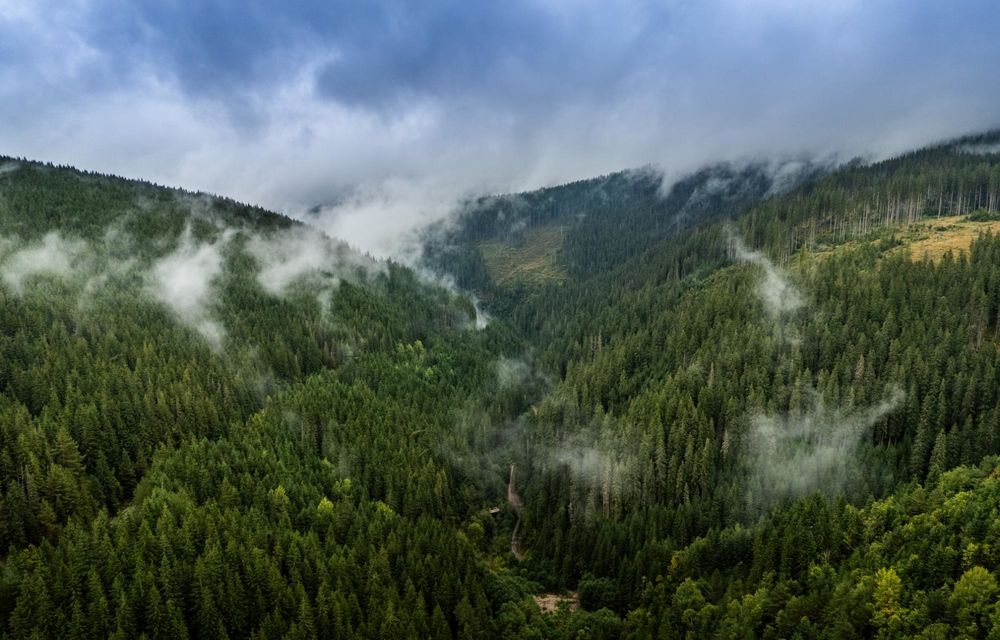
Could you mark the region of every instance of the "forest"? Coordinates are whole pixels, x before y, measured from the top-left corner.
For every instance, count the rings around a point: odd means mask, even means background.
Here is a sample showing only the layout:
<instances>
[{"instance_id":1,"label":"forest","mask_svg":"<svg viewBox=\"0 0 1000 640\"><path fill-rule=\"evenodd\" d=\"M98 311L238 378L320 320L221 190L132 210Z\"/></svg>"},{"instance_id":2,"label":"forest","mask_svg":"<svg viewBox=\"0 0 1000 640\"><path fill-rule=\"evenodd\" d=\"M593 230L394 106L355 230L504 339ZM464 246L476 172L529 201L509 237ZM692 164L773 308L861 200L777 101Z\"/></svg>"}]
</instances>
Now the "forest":
<instances>
[{"instance_id":1,"label":"forest","mask_svg":"<svg viewBox=\"0 0 1000 640\"><path fill-rule=\"evenodd\" d=\"M376 260L295 220L232 200L15 158L0 158L0 633L5 638L931 638L1000 638L1000 133L984 133L874 162L823 163L807 160L716 164L671 181L650 166L532 192L469 199L450 219L424 230L418 265Z\"/></svg>"}]
</instances>

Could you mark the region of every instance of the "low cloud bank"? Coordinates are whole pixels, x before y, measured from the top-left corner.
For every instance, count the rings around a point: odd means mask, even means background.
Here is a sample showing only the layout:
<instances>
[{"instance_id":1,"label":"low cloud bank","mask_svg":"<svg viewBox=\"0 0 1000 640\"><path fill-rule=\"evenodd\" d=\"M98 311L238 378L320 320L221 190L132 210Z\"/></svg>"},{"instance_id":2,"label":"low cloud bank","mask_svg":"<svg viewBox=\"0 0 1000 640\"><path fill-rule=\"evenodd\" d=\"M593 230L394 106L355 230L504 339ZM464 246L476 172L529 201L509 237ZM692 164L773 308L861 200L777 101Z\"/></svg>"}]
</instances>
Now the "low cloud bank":
<instances>
[{"instance_id":1,"label":"low cloud bank","mask_svg":"<svg viewBox=\"0 0 1000 640\"><path fill-rule=\"evenodd\" d=\"M996 143L968 144L958 147L958 152L976 155L987 155L1000 153L1000 142Z\"/></svg>"},{"instance_id":2,"label":"low cloud bank","mask_svg":"<svg viewBox=\"0 0 1000 640\"><path fill-rule=\"evenodd\" d=\"M87 250L86 244L79 240L65 237L56 230L45 235L40 241L31 243L26 246L18 247L18 241L8 239L0 240L0 253L4 254L0 266L0 273L4 282L16 292L21 292L29 278L39 275L46 275L66 278L74 274L86 258Z\"/></svg>"},{"instance_id":3,"label":"low cloud bank","mask_svg":"<svg viewBox=\"0 0 1000 640\"><path fill-rule=\"evenodd\" d=\"M228 237L224 237L214 243L198 243L193 239L191 231L188 227L184 232L176 249L156 261L151 268L148 289L153 296L172 310L178 319L195 329L214 347L220 347L225 336L225 331L221 323L214 319L211 307L214 300L213 287L216 278L222 273L223 257L221 250Z\"/></svg>"},{"instance_id":4,"label":"low cloud bank","mask_svg":"<svg viewBox=\"0 0 1000 640\"><path fill-rule=\"evenodd\" d=\"M868 408L831 405L811 386L801 391L807 399L804 406L793 407L790 411L778 414L756 414L749 417L750 427L745 445L744 460L748 470L748 499L752 506L766 508L782 498L800 496L817 490L833 494L839 492L859 471L859 449L870 428L899 406L905 397L899 387L891 387L883 400ZM739 237L729 231L731 253L736 259L760 267L762 273L755 292L763 304L769 320L778 328L779 343L800 343L797 312L805 306L805 299L786 274L761 252L748 249Z\"/></svg>"},{"instance_id":5,"label":"low cloud bank","mask_svg":"<svg viewBox=\"0 0 1000 640\"><path fill-rule=\"evenodd\" d=\"M759 414L751 417L745 453L748 470L748 495L752 505L765 508L784 498L800 496L817 491L834 494L843 489L860 471L859 448L872 427L902 404L905 394L897 387L892 387L884 399L869 408L851 409L829 405L814 391L810 390L811 404L807 409L773 415Z\"/></svg>"},{"instance_id":6,"label":"low cloud bank","mask_svg":"<svg viewBox=\"0 0 1000 640\"><path fill-rule=\"evenodd\" d=\"M786 274L761 252L748 249L739 237L730 232L729 236L731 252L737 260L750 263L761 267L764 277L759 280L757 290L759 297L764 304L766 310L772 319L780 320L800 309L803 305L803 298L799 292L790 282Z\"/></svg>"}]
</instances>

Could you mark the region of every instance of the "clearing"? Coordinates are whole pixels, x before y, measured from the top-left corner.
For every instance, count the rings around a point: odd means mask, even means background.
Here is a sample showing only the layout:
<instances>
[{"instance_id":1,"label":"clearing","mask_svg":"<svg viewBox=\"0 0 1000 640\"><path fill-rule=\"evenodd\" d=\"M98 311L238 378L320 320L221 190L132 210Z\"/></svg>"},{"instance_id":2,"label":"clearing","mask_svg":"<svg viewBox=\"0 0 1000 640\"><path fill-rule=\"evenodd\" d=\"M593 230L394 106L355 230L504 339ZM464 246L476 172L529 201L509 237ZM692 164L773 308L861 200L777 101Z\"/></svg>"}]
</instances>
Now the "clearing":
<instances>
[{"instance_id":1,"label":"clearing","mask_svg":"<svg viewBox=\"0 0 1000 640\"><path fill-rule=\"evenodd\" d=\"M553 225L526 230L518 242L512 243L495 240L481 243L479 247L485 263L495 283L503 287L510 287L522 283L536 286L565 280L566 272L558 260L565 234L565 228L561 225Z\"/></svg>"},{"instance_id":2,"label":"clearing","mask_svg":"<svg viewBox=\"0 0 1000 640\"><path fill-rule=\"evenodd\" d=\"M965 216L950 216L940 218L928 219L918 224L911 226L911 230L918 235L909 244L910 253L912 260L922 260L925 254L933 261L937 262L950 250L957 256L959 252L969 252L972 242L981 234L991 230L994 234L1000 232L1000 220L977 222L971 221Z\"/></svg>"},{"instance_id":3,"label":"clearing","mask_svg":"<svg viewBox=\"0 0 1000 640\"><path fill-rule=\"evenodd\" d=\"M923 260L925 255L933 262L939 262L948 251L952 251L956 258L960 252L968 253L974 240L982 234L989 232L1000 235L1000 220L971 220L965 215L954 215L935 218L926 218L909 225L902 225L892 228L892 233L902 245L890 249L888 253L905 252L914 261ZM820 259L845 251L852 251L865 242L875 242L876 240L853 240L813 250L800 252L797 257L800 265L806 264L813 259Z\"/></svg>"},{"instance_id":4,"label":"clearing","mask_svg":"<svg viewBox=\"0 0 1000 640\"><path fill-rule=\"evenodd\" d=\"M563 605L568 607L568 611L573 612L577 611L579 607L579 600L577 592L571 592L565 595L552 593L546 594L542 594L531 596L543 614L552 613L556 612Z\"/></svg>"}]
</instances>

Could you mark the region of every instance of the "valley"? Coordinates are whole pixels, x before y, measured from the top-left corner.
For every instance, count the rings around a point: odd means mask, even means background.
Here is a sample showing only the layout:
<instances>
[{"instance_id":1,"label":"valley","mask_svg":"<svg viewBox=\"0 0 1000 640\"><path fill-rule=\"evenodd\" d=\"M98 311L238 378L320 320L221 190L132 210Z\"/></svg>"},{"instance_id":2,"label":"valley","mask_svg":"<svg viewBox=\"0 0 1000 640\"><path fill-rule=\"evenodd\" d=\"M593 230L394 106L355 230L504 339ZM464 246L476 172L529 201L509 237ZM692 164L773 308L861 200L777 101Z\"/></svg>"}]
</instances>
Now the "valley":
<instances>
[{"instance_id":1,"label":"valley","mask_svg":"<svg viewBox=\"0 0 1000 640\"><path fill-rule=\"evenodd\" d=\"M993 210L937 217L932 190L923 213L871 223L849 203L886 201L881 184L918 211L927 183L946 173L955 200L1000 187L997 156L953 153L960 140L878 164L807 173L775 194L766 167L715 165L669 185L650 172L616 174L532 194L486 198L459 211L448 229L427 229L420 267L457 282L462 292L445 290L404 266L367 257L299 222L233 201L24 161L0 176L2 296L0 354L0 469L2 473L0 601L7 637L578 637L611 638L732 637L741 628L758 637L861 637L989 626L997 587L996 470L1000 464L1000 352L990 346L1000 315L1000 250ZM479 299L492 319L483 327L467 294Z\"/></svg>"}]
</instances>

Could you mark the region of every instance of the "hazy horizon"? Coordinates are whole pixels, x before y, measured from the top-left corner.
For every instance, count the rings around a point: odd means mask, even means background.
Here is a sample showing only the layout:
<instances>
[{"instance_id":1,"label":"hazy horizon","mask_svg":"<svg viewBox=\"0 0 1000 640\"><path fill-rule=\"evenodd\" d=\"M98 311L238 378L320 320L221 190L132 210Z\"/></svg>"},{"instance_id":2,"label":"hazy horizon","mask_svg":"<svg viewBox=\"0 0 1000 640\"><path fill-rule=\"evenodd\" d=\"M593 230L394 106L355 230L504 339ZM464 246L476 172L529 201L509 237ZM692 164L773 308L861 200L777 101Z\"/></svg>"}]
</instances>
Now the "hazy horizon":
<instances>
[{"instance_id":1,"label":"hazy horizon","mask_svg":"<svg viewBox=\"0 0 1000 640\"><path fill-rule=\"evenodd\" d=\"M8 127L0 128L0 152L237 198L299 217L315 205L324 205L317 226L369 252L388 255L400 234L440 217L466 195L527 190L651 164L671 178L708 162L748 158L886 156L947 138L1000 126L1000 84L987 60L1000 58L1000 15L984 0L947 4L892 2L791 3L786 1L685 3L514 2L501 5L365 3L238 4L227 1L191 6L132 5L108 1L61 3L4 0L0 2L0 47Z\"/></svg>"}]
</instances>

